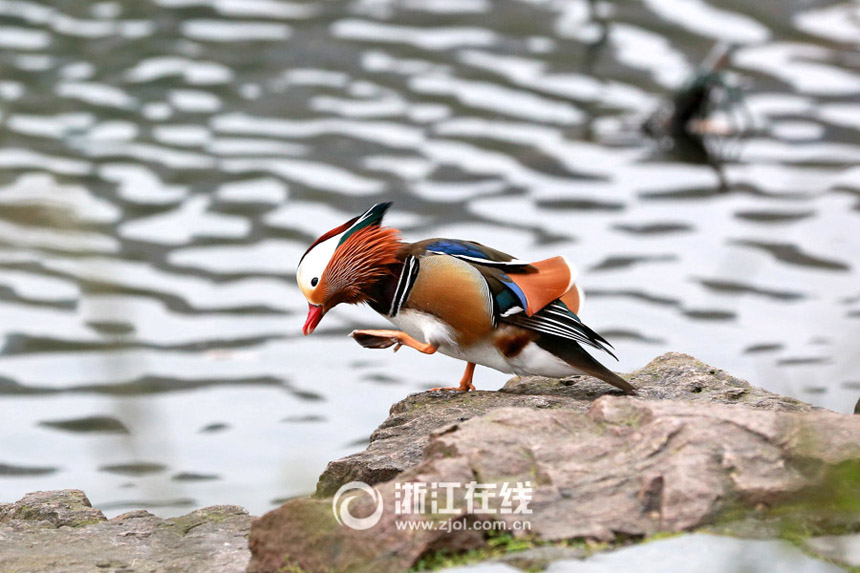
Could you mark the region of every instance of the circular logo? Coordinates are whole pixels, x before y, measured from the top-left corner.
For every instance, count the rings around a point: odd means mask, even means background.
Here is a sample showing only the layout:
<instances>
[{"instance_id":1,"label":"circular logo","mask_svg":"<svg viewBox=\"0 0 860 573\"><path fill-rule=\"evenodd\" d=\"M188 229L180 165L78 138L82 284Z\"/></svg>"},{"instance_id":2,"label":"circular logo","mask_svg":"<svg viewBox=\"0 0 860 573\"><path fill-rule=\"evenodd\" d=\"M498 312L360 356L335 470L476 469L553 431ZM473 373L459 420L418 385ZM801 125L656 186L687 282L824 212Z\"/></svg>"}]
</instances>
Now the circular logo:
<instances>
[{"instance_id":1,"label":"circular logo","mask_svg":"<svg viewBox=\"0 0 860 573\"><path fill-rule=\"evenodd\" d=\"M365 530L370 528L377 524L381 517L383 510L383 502L381 494L374 488L363 482L359 481L352 481L341 486L334 496L332 502L332 511L338 523L356 530ZM376 505L376 509L371 515L361 518L354 517L349 510L350 502L356 499L357 495L344 496L355 490L359 490L371 496Z\"/></svg>"}]
</instances>

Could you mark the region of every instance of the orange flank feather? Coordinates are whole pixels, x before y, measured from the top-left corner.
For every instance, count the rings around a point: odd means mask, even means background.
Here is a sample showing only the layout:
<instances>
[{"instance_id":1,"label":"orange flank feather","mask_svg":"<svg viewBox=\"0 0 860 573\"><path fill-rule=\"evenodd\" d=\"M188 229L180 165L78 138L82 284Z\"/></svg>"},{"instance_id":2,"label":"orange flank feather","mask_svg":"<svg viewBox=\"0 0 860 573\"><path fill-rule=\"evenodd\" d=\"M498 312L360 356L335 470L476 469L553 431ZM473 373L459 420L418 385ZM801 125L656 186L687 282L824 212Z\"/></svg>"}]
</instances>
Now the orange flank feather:
<instances>
[{"instance_id":1,"label":"orange flank feather","mask_svg":"<svg viewBox=\"0 0 860 573\"><path fill-rule=\"evenodd\" d=\"M521 288L526 297L527 302L526 315L531 316L555 300L567 296L572 293L576 293L577 302L579 297L577 290L572 284L573 275L569 265L564 257L559 256L530 264L538 271L524 274L510 274L510 279ZM578 301L576 305L577 311L579 306Z\"/></svg>"},{"instance_id":2,"label":"orange flank feather","mask_svg":"<svg viewBox=\"0 0 860 573\"><path fill-rule=\"evenodd\" d=\"M433 315L449 325L455 334L457 344L465 347L473 344L489 334L493 329L492 307L489 290L483 278L475 267L454 257L442 256L430 256L421 260L421 270L412 289L409 300L410 308Z\"/></svg>"}]
</instances>

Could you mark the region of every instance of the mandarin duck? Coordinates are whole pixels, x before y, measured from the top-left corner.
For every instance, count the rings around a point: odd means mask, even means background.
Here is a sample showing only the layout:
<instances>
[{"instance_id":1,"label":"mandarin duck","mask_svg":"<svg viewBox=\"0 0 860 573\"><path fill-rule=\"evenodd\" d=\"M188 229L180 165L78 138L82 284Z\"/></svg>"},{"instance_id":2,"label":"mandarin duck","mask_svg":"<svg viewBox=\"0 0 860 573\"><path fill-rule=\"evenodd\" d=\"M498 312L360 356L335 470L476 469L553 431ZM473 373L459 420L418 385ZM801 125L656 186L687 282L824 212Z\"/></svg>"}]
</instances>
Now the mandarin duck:
<instances>
[{"instance_id":1,"label":"mandarin duck","mask_svg":"<svg viewBox=\"0 0 860 573\"><path fill-rule=\"evenodd\" d=\"M525 263L499 251L470 241L435 238L407 244L401 240L399 230L382 226L382 218L391 203L381 203L318 238L301 257L296 280L310 307L302 333L311 334L326 313L339 304L365 303L395 325L399 330L355 330L350 335L365 348L382 348L407 346L427 354L439 352L468 362L459 386L432 390L474 390L472 379L476 363L507 373L561 378L576 374L590 374L630 394L636 394L634 387L594 359L580 344L590 345L615 357L608 342L578 319L583 293L575 283L576 272L563 256L532 263Z\"/></svg>"}]
</instances>

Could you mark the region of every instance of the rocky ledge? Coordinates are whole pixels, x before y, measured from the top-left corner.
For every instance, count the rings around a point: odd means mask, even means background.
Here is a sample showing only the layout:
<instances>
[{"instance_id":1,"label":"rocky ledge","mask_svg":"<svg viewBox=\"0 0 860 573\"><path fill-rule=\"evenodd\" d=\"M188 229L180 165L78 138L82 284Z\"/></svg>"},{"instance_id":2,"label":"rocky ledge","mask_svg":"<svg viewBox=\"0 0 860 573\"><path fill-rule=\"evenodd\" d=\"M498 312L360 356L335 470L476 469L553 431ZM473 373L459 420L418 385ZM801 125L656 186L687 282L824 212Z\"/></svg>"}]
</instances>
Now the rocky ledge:
<instances>
[{"instance_id":1,"label":"rocky ledge","mask_svg":"<svg viewBox=\"0 0 860 573\"><path fill-rule=\"evenodd\" d=\"M638 397L620 396L603 383L588 377L553 380L531 377L514 378L499 392L413 394L392 407L390 417L374 432L367 450L330 463L320 478L315 495L293 499L255 521L237 506L219 506L164 520L139 510L108 520L79 491L39 492L0 507L0 571L119 571L248 572L391 571L419 570L484 560L534 571L561 559L570 571L583 557L605 558L605 564L663 562L674 555L712 554L720 546L774 565L787 547L819 558L815 571L833 568L832 562L860 568L860 417L831 412L760 389L685 355L670 352L625 378L640 388ZM332 495L353 480L375 486L375 492L341 498L339 517L370 518L366 530L342 526L334 516ZM408 511L403 502L418 491L415 484L447 485L426 498L425 511Z\"/></svg>"},{"instance_id":2,"label":"rocky ledge","mask_svg":"<svg viewBox=\"0 0 860 573\"><path fill-rule=\"evenodd\" d=\"M531 377L513 378L500 392L424 393L413 395L392 406L389 418L374 432L367 450L331 463L320 478L315 496L293 499L253 523L249 543L252 553L249 572L296 571L404 571L480 559L502 560L529 569L553 560L571 558L682 532L701 531L760 538L781 537L801 545L814 536L860 532L860 417L839 414L763 390L685 355L669 352L626 378L639 388L639 397L620 396L605 384L588 377L553 380ZM342 485L358 480L375 486L377 493L357 495L348 503L348 515L359 518L374 516L374 526L359 530L339 524L332 513L332 497ZM519 514L500 490L527 484L529 501ZM451 498L456 515L428 509L430 492ZM423 513L404 508L403 502L417 490L415 484L423 484L426 504ZM469 484L485 494L477 504ZM442 491L437 484L455 484Z\"/></svg>"},{"instance_id":3,"label":"rocky ledge","mask_svg":"<svg viewBox=\"0 0 860 573\"><path fill-rule=\"evenodd\" d=\"M178 518L162 519L142 510L129 512L109 520L98 510L93 508L85 494L78 489L48 492L34 492L14 503L0 505L0 571L36 573L145 572L240 572L245 570L250 554L246 543L252 518L245 509L237 506L217 506L201 509Z\"/></svg>"}]
</instances>

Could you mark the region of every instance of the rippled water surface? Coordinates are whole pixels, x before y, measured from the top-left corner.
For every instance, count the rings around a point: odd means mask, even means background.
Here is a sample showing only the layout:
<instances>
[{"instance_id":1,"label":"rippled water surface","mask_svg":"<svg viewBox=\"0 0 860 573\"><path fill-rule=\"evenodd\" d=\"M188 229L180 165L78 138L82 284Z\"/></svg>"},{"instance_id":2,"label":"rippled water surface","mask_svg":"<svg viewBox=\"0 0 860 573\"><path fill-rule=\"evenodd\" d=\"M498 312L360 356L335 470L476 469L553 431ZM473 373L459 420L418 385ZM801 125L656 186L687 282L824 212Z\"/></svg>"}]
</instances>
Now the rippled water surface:
<instances>
[{"instance_id":1,"label":"rippled water surface","mask_svg":"<svg viewBox=\"0 0 860 573\"><path fill-rule=\"evenodd\" d=\"M109 514L144 506L163 516L214 503L239 503L260 514L285 497L309 492L327 460L359 450L393 402L414 391L457 381L463 365L446 357L364 350L344 335L354 328L386 324L367 308L338 308L308 339L301 336L306 305L294 282L295 265L310 241L379 200L395 201L389 221L411 239L446 236L477 240L530 260L563 253L580 266L589 299L582 317L615 344L625 372L668 350L685 351L764 387L840 411L851 411L860 393L860 54L860 8L854 2L741 2L730 0L561 1L418 0L299 3L276 0L137 0L97 2L0 0L0 327L4 339L0 364L0 500L9 501L36 489L80 487ZM745 94L746 136L729 140L720 168L696 154L642 136L637 125L688 76L718 40L738 44L728 69ZM478 388L497 389L507 376L479 368Z\"/></svg>"}]
</instances>

